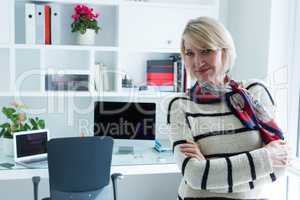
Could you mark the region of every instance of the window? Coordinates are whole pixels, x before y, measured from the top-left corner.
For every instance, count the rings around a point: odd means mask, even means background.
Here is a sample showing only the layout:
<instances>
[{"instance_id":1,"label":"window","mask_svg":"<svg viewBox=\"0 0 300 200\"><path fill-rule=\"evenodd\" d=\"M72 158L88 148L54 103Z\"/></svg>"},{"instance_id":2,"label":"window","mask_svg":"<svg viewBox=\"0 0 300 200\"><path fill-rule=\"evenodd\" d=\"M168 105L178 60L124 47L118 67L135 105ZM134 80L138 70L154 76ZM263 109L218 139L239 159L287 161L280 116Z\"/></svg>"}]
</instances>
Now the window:
<instances>
[{"instance_id":1,"label":"window","mask_svg":"<svg viewBox=\"0 0 300 200\"><path fill-rule=\"evenodd\" d=\"M300 184L300 123L300 81L299 77L300 71L300 57L299 59L300 51L300 3L296 0L292 0L292 2L294 9L292 16L291 30L292 30L291 38L290 43L291 50L289 67L288 100L288 130L289 135L288 140L292 146L294 151L294 155L298 160L298 164L294 165L293 170L297 170L292 173L288 174L287 188L287 192L286 196L288 200L300 199L300 190L299 192Z\"/></svg>"}]
</instances>

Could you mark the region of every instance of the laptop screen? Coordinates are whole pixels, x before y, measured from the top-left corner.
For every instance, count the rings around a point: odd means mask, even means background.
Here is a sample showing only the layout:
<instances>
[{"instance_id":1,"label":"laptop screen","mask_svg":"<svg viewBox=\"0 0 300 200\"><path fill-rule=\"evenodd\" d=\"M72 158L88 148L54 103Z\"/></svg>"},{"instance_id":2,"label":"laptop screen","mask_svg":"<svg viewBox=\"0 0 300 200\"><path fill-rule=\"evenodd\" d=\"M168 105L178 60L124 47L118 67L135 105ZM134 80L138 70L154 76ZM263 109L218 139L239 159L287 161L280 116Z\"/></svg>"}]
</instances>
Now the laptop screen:
<instances>
[{"instance_id":1,"label":"laptop screen","mask_svg":"<svg viewBox=\"0 0 300 200\"><path fill-rule=\"evenodd\" d=\"M43 154L47 153L47 142L48 140L47 131L44 130L40 132L36 132L36 131L32 133L29 132L25 134L16 135L16 148L17 158L18 158L35 155Z\"/></svg>"}]
</instances>

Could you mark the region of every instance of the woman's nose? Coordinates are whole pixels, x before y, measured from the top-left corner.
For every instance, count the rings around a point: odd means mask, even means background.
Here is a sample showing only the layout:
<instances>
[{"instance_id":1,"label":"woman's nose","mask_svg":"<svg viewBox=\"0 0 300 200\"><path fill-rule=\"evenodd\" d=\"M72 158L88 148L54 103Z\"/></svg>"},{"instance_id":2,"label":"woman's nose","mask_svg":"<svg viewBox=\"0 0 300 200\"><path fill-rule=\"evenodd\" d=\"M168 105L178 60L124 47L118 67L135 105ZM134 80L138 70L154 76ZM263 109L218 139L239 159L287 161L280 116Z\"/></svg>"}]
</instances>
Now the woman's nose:
<instances>
[{"instance_id":1,"label":"woman's nose","mask_svg":"<svg viewBox=\"0 0 300 200\"><path fill-rule=\"evenodd\" d=\"M197 55L197 53L194 57L194 63L197 67L201 67L205 62L205 60L203 59L201 55Z\"/></svg>"}]
</instances>

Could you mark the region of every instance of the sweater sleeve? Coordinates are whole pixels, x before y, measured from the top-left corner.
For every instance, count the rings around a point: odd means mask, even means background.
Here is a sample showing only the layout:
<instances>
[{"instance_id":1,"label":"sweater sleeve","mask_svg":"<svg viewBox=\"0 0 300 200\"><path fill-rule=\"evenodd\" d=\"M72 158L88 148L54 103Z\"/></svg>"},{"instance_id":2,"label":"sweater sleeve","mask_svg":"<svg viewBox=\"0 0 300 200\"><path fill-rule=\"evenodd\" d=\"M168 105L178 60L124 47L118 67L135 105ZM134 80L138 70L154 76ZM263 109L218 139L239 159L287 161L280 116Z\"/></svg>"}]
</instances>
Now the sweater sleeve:
<instances>
[{"instance_id":1,"label":"sweater sleeve","mask_svg":"<svg viewBox=\"0 0 300 200\"><path fill-rule=\"evenodd\" d=\"M234 185L233 187L233 191L236 192L246 192L258 187L262 187L267 184L269 184L275 181L279 178L284 177L284 176L286 169L284 168L275 168L273 172L268 175L261 177L253 181L251 181L247 183L243 183L238 185ZM224 189L218 188L220 189L210 190L211 192L220 193L225 193L227 192L227 188L222 188Z\"/></svg>"},{"instance_id":2,"label":"sweater sleeve","mask_svg":"<svg viewBox=\"0 0 300 200\"><path fill-rule=\"evenodd\" d=\"M193 140L192 133L187 124L184 109L183 101L179 101L174 102L170 110L170 132L171 130L170 138L173 144L174 156L176 162L181 171L183 177L187 184L194 189L215 190L222 190L226 189L226 192L233 192L233 188L242 184L249 184L249 182L257 180L273 172L268 156L268 152L263 148L252 151L248 153L244 153L234 156L224 158L220 158L208 160L198 160L194 158L188 157L180 151L179 145L186 142L186 140Z\"/></svg>"}]
</instances>

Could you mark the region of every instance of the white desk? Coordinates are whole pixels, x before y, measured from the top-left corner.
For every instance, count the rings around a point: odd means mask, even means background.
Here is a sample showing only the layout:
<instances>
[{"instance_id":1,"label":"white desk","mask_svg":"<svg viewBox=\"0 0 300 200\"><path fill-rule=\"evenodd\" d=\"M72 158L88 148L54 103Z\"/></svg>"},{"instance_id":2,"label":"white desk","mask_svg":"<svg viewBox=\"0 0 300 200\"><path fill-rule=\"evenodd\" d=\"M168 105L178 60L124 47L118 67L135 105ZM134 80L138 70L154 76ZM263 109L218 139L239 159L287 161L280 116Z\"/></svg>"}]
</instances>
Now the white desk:
<instances>
[{"instance_id":1,"label":"white desk","mask_svg":"<svg viewBox=\"0 0 300 200\"><path fill-rule=\"evenodd\" d=\"M120 200L125 200L129 199L134 200L141 200L139 199L148 200L155 199L159 200L170 199L176 199L177 191L181 177L180 171L175 163L174 164L172 152L158 153L152 149L148 149L148 151L141 153L136 153L133 155L113 155L111 173L115 173L118 172L123 174L125 178L119 182L119 188ZM45 197L49 196L48 173L47 167L40 169L26 169L24 166L16 165L11 169L0 168L0 189L1 199L8 199L12 200L27 199L31 200L33 195L31 178L34 176L40 176L41 178L39 197ZM13 157L0 156L0 163L6 162L13 163Z\"/></svg>"},{"instance_id":2,"label":"white desk","mask_svg":"<svg viewBox=\"0 0 300 200\"><path fill-rule=\"evenodd\" d=\"M149 148L145 151L141 152L135 152L135 154L113 154L112 161L112 166L111 170L113 174L117 172L127 175L135 175L154 174L177 173L181 173L177 166L174 162L172 152L165 152L159 153L154 150ZM16 164L10 169L0 167L0 180L6 180L27 179L33 176L40 176L43 178L48 178L48 173L47 166L37 169L27 169L23 166ZM0 155L0 163L14 163L12 157Z\"/></svg>"}]
</instances>

